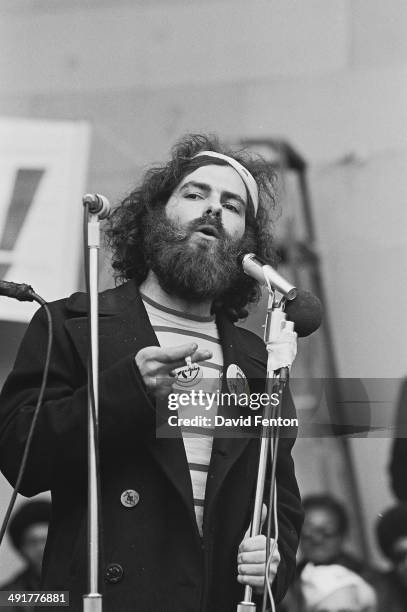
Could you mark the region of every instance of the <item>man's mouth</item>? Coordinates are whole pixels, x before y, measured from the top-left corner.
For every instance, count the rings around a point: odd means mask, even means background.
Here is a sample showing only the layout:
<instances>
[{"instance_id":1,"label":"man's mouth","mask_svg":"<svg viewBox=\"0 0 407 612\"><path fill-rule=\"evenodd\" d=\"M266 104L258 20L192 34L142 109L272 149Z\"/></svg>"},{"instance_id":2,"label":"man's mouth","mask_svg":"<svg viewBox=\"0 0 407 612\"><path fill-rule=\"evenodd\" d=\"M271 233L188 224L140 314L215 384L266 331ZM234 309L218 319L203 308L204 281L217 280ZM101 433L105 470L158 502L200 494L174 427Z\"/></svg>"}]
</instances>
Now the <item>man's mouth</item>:
<instances>
[{"instance_id":1,"label":"man's mouth","mask_svg":"<svg viewBox=\"0 0 407 612\"><path fill-rule=\"evenodd\" d=\"M210 224L206 224L198 227L195 231L197 233L201 235L205 236L205 238L214 239L219 239L220 235L219 236L219 232L215 226Z\"/></svg>"}]
</instances>

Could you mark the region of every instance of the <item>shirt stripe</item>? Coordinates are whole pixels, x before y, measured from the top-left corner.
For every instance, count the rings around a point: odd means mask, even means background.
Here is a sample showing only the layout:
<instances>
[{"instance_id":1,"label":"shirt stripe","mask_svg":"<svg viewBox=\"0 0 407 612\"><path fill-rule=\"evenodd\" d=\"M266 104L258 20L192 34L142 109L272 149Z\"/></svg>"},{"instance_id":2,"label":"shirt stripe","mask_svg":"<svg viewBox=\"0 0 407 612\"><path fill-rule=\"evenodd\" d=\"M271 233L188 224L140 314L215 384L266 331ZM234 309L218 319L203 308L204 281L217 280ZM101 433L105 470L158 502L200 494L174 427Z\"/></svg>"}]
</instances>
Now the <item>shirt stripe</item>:
<instances>
[{"instance_id":1,"label":"shirt stripe","mask_svg":"<svg viewBox=\"0 0 407 612\"><path fill-rule=\"evenodd\" d=\"M183 335L185 336L189 336L201 338L220 345L220 341L206 334L201 333L194 330L190 331L182 329L171 328L167 326L153 325L154 332L165 332Z\"/></svg>"},{"instance_id":2,"label":"shirt stripe","mask_svg":"<svg viewBox=\"0 0 407 612\"><path fill-rule=\"evenodd\" d=\"M208 471L208 469L207 465L206 465L195 463L190 462L188 463L190 471L191 470L198 471Z\"/></svg>"},{"instance_id":3,"label":"shirt stripe","mask_svg":"<svg viewBox=\"0 0 407 612\"><path fill-rule=\"evenodd\" d=\"M169 314L182 319L187 319L191 321L202 322L211 322L215 321L215 315L206 316L192 315L188 313L182 312L176 310L163 305L156 302L142 293L141 294L142 300L158 310Z\"/></svg>"}]
</instances>

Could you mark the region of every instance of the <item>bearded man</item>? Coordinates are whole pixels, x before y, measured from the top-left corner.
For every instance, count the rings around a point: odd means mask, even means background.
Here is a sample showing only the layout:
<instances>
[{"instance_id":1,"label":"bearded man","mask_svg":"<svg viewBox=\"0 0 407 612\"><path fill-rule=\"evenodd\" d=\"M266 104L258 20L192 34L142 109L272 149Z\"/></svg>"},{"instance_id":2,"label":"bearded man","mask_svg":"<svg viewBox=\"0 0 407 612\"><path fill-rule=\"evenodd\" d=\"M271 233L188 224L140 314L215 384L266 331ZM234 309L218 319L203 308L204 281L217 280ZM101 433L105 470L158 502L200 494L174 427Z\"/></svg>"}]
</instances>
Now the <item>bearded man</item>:
<instances>
[{"instance_id":1,"label":"bearded man","mask_svg":"<svg viewBox=\"0 0 407 612\"><path fill-rule=\"evenodd\" d=\"M103 545L104 610L152 612L225 612L235 609L243 594L243 585L251 585L258 596L262 593L265 568L266 536L248 537L257 470L259 439L254 437L216 437L210 428L193 432L179 429L177 437L157 437L156 418L159 407L173 391L203 383L214 393L227 389L231 378L264 379L267 359L264 343L257 336L232 324L247 313L246 306L257 299L259 292L256 282L244 275L237 256L252 251L271 262L272 254L268 220L274 206L274 179L266 165L247 156L226 151L214 137L188 136L175 146L168 164L148 170L139 186L114 210L107 233L119 286L100 294L100 356L99 403ZM43 589L70 590L71 609L82 609L81 595L86 591L86 479L87 386L86 295L79 293L51 305L56 332L46 397L37 424L30 459L20 491L26 496L52 489L53 512L43 567ZM26 333L14 368L0 397L0 467L13 484L40 385L46 341L45 315L40 308ZM279 540L269 569L276 601L282 598L293 575L302 514L291 456L292 439L280 440L277 474ZM289 331L279 344L284 366L295 357L295 334Z\"/></svg>"}]
</instances>

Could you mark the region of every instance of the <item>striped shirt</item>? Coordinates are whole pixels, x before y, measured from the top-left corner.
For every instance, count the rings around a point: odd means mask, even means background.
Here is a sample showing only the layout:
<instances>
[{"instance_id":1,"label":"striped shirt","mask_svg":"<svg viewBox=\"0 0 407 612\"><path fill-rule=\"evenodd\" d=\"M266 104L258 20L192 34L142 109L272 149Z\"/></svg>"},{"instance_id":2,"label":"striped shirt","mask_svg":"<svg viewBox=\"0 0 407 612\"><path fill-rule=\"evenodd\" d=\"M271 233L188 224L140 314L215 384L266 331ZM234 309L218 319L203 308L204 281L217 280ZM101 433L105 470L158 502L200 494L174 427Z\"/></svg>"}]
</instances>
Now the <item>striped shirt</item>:
<instances>
[{"instance_id":1,"label":"striped shirt","mask_svg":"<svg viewBox=\"0 0 407 612\"><path fill-rule=\"evenodd\" d=\"M161 347L172 347L194 341L200 350L210 350L213 355L210 360L194 364L192 368L184 367L178 369L174 389L174 393L191 394L192 390L210 393L213 398L220 389L223 363L223 357L217 329L214 317L198 317L168 308L159 304L142 294L142 298L152 326L159 342ZM209 427L188 428L188 432L181 427L184 445L190 473L196 519L199 531L202 536L204 500L208 470L211 456L213 439L213 429ZM191 402L187 405L178 407L178 417L188 418L198 415L210 416L213 424L217 408L216 401L207 412L201 402L197 407Z\"/></svg>"}]
</instances>

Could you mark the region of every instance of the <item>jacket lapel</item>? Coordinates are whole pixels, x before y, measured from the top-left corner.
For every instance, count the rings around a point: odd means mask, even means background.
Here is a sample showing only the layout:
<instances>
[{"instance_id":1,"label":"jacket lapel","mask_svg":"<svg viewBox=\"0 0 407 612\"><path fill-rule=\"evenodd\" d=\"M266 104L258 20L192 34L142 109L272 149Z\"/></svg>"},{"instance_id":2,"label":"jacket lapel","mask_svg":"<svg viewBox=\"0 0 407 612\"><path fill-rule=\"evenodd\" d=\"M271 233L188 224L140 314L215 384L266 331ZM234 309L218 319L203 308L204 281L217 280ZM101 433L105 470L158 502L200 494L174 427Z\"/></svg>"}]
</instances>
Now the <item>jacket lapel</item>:
<instances>
[{"instance_id":1,"label":"jacket lapel","mask_svg":"<svg viewBox=\"0 0 407 612\"><path fill-rule=\"evenodd\" d=\"M137 352L145 346L159 345L157 338L151 326L146 312L138 291L134 283L130 281L124 285L99 294L99 358L100 372L112 365L125 356ZM88 352L88 327L86 294L78 293L70 297L67 303L67 308L76 315L66 321L65 325L74 343L83 364L86 368Z\"/></svg>"},{"instance_id":2,"label":"jacket lapel","mask_svg":"<svg viewBox=\"0 0 407 612\"><path fill-rule=\"evenodd\" d=\"M99 297L99 370L102 371L115 363L120 359L128 355L135 354L141 349L147 346L160 346L151 324L138 290L134 282L130 281L120 287L101 293ZM190 475L181 433L179 429L178 436L170 439L165 438L157 439L149 437L146 444L157 462L178 491L187 507L199 536L196 524ZM65 325L74 343L83 364L86 368L88 349L88 339L86 295L77 293L69 298L66 308L77 315L67 320Z\"/></svg>"}]
</instances>

